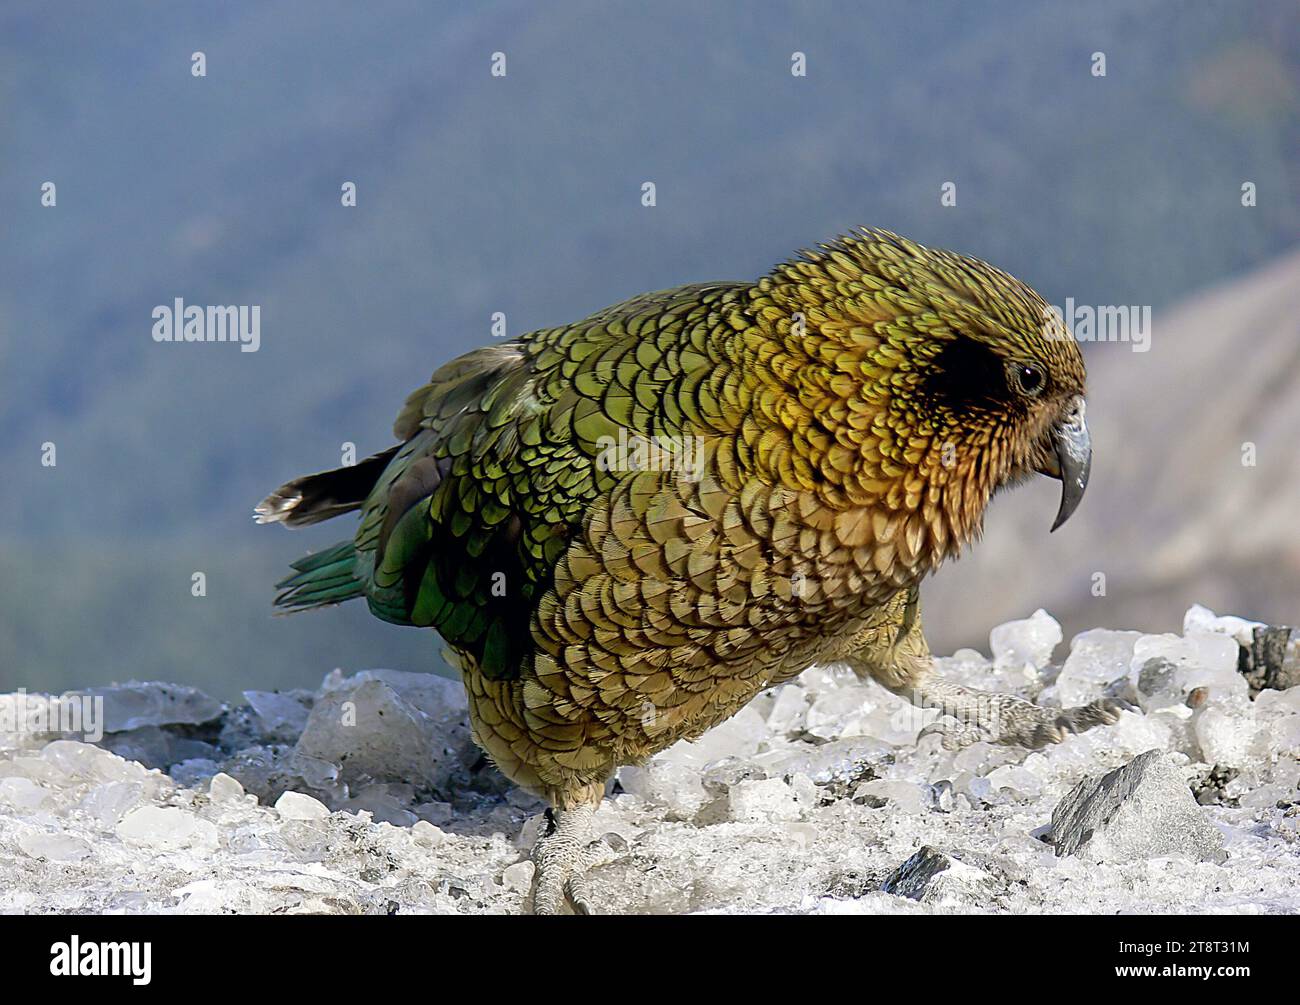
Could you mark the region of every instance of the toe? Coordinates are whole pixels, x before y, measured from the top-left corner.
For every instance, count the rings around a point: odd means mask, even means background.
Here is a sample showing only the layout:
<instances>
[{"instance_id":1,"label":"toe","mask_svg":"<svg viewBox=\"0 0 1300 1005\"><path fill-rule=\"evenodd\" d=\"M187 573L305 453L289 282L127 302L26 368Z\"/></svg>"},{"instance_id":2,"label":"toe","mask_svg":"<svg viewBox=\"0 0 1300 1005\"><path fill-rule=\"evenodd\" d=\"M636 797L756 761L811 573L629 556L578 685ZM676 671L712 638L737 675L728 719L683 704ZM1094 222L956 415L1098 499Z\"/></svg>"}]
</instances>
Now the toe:
<instances>
[{"instance_id":1,"label":"toe","mask_svg":"<svg viewBox=\"0 0 1300 1005\"><path fill-rule=\"evenodd\" d=\"M918 741L928 736L936 736L940 738L944 750L951 751L963 749L987 738L985 734L975 727L959 724L948 725L941 722L935 722L923 728L918 734Z\"/></svg>"},{"instance_id":2,"label":"toe","mask_svg":"<svg viewBox=\"0 0 1300 1005\"><path fill-rule=\"evenodd\" d=\"M1103 711L1106 717L1107 724L1112 724L1118 721L1122 713L1126 711L1131 712L1136 711L1135 707L1131 702L1121 699L1107 699L1103 704Z\"/></svg>"},{"instance_id":3,"label":"toe","mask_svg":"<svg viewBox=\"0 0 1300 1005\"><path fill-rule=\"evenodd\" d=\"M534 898L534 915L561 915L564 901L564 890L562 884L548 881L538 882L537 889Z\"/></svg>"},{"instance_id":4,"label":"toe","mask_svg":"<svg viewBox=\"0 0 1300 1005\"><path fill-rule=\"evenodd\" d=\"M587 887L586 877L581 874L570 877L566 887L568 898L573 907L575 914L582 915L593 915L597 913L593 906Z\"/></svg>"}]
</instances>

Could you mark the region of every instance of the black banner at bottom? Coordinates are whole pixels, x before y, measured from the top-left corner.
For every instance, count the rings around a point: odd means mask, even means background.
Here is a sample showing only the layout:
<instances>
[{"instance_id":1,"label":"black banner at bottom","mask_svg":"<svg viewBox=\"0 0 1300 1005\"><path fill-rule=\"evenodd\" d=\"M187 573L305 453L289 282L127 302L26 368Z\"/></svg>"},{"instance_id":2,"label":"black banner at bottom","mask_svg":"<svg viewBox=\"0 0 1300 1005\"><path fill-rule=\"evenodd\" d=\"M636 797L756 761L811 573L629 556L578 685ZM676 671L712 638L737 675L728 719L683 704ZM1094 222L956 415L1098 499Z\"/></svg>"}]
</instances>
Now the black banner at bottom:
<instances>
[{"instance_id":1,"label":"black banner at bottom","mask_svg":"<svg viewBox=\"0 0 1300 1005\"><path fill-rule=\"evenodd\" d=\"M191 992L248 976L247 990L338 991L350 987L430 993L454 989L472 977L487 991L507 991L549 972L553 981L566 974L575 979L624 981L639 972L632 989L652 990L657 982L680 991L688 969L693 994L712 987L730 992L774 979L774 966L783 983L801 973L828 995L838 984L850 993L871 991L864 983L888 972L892 985L916 980L918 992L955 980L971 991L970 979L981 973L1028 989L1038 979L1079 991L1120 982L1168 981L1213 986L1261 977L1282 980L1292 974L1296 929L1293 919L1275 916L1021 916L720 917L613 917L565 918L426 916L362 917L286 916L11 916L0 918L0 945L8 977L59 983L78 977L77 991L96 991L95 985Z\"/></svg>"}]
</instances>

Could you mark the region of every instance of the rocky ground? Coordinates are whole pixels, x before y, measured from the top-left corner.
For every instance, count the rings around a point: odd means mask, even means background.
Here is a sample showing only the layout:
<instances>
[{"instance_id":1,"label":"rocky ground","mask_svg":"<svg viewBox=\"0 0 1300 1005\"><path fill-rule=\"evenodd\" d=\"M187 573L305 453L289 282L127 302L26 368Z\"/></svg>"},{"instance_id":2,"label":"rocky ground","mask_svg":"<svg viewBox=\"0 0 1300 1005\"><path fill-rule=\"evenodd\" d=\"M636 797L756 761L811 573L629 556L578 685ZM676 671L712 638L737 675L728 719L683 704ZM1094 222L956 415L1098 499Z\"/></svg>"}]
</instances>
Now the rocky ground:
<instances>
[{"instance_id":1,"label":"rocky ground","mask_svg":"<svg viewBox=\"0 0 1300 1005\"><path fill-rule=\"evenodd\" d=\"M1064 661L1053 663L1061 629L1044 613L993 629L990 658L966 649L942 660L944 672L970 685L1018 693L1047 705L1072 705L1110 694L1134 704L1117 722L1037 753L987 744L948 751L932 724L898 699L835 668L817 668L765 695L697 743L676 745L642 768L624 769L597 818L593 888L604 909L616 912L825 913L1044 912L1300 912L1300 638L1193 607L1180 636L1097 630L1076 636ZM104 735L94 745L54 730L48 714L71 706L64 700L21 694L0 696L0 910L11 912L496 913L522 910L531 880L530 848L543 821L541 803L510 788L470 743L460 684L428 675L373 670L346 677L335 671L316 692L246 692L246 703L230 707L178 684L128 684L83 692L102 699Z\"/></svg>"}]
</instances>

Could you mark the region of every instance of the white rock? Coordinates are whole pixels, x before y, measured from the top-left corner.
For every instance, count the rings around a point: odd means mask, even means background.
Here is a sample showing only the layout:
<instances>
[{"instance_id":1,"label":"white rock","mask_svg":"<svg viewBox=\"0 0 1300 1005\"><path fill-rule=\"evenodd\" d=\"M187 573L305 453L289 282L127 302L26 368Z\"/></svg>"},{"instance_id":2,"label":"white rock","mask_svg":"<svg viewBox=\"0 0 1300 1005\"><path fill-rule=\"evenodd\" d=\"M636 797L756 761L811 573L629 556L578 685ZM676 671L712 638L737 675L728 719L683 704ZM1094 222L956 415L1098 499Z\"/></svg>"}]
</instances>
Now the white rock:
<instances>
[{"instance_id":1,"label":"white rock","mask_svg":"<svg viewBox=\"0 0 1300 1005\"><path fill-rule=\"evenodd\" d=\"M994 662L999 668L1020 668L1028 666L1038 670L1051 664L1053 651L1063 638L1061 625L1044 610L1039 608L1029 618L1005 623L991 629L989 640Z\"/></svg>"},{"instance_id":2,"label":"white rock","mask_svg":"<svg viewBox=\"0 0 1300 1005\"><path fill-rule=\"evenodd\" d=\"M1143 661L1155 657L1165 658L1181 666L1199 669L1212 678L1236 673L1239 648L1231 638L1218 633L1192 632L1182 637L1170 634L1156 635L1145 635L1134 645L1133 662Z\"/></svg>"},{"instance_id":3,"label":"white rock","mask_svg":"<svg viewBox=\"0 0 1300 1005\"><path fill-rule=\"evenodd\" d=\"M1282 756L1270 771L1272 780L1240 795L1240 803L1242 807L1274 809L1279 803L1284 805L1300 802L1300 760L1295 759L1300 755L1300 747L1293 747L1290 756Z\"/></svg>"},{"instance_id":4,"label":"white rock","mask_svg":"<svg viewBox=\"0 0 1300 1005\"><path fill-rule=\"evenodd\" d=\"M1205 763L1218 766L1245 767L1255 760L1254 751L1258 729L1253 717L1253 711L1249 705L1237 707L1207 707L1194 718L1195 734L1201 749L1202 759Z\"/></svg>"},{"instance_id":5,"label":"white rock","mask_svg":"<svg viewBox=\"0 0 1300 1005\"><path fill-rule=\"evenodd\" d=\"M693 765L666 760L660 755L642 767L624 766L618 770L619 783L625 791L652 804L664 807L676 819L690 819L709 801L710 796L703 787L701 769Z\"/></svg>"},{"instance_id":6,"label":"white rock","mask_svg":"<svg viewBox=\"0 0 1300 1005\"><path fill-rule=\"evenodd\" d=\"M619 769L618 778L625 791L667 808L679 819L689 819L712 798L701 783L709 764L729 758L752 758L759 745L770 738L771 734L761 715L751 707L747 707L694 742L681 741L657 755L642 768L627 766Z\"/></svg>"},{"instance_id":7,"label":"white rock","mask_svg":"<svg viewBox=\"0 0 1300 1005\"><path fill-rule=\"evenodd\" d=\"M531 887L535 868L533 861L520 861L505 868L502 873L502 885L508 889L527 892Z\"/></svg>"},{"instance_id":8,"label":"white rock","mask_svg":"<svg viewBox=\"0 0 1300 1005\"><path fill-rule=\"evenodd\" d=\"M1240 646L1249 647L1253 641L1253 630L1257 627L1266 627L1263 623L1232 616L1218 616L1212 611L1200 605L1194 604L1186 612L1183 624L1183 631L1185 635L1193 633L1220 633L1233 638Z\"/></svg>"},{"instance_id":9,"label":"white rock","mask_svg":"<svg viewBox=\"0 0 1300 1005\"><path fill-rule=\"evenodd\" d=\"M1245 700L1249 689L1244 677L1236 671L1238 647L1230 636L1215 633L1193 632L1183 637L1170 634L1142 636L1134 646L1129 676L1144 710L1152 711L1176 703L1186 702L1195 690L1205 688L1203 701Z\"/></svg>"},{"instance_id":10,"label":"white rock","mask_svg":"<svg viewBox=\"0 0 1300 1005\"><path fill-rule=\"evenodd\" d=\"M809 823L787 822L781 826L781 833L789 838L793 846L802 852L815 845L819 836L817 826Z\"/></svg>"},{"instance_id":11,"label":"white rock","mask_svg":"<svg viewBox=\"0 0 1300 1005\"><path fill-rule=\"evenodd\" d=\"M951 657L940 657L936 659L936 669L946 677L965 686L987 690L1004 690L1008 685L1006 670L998 669L993 662L974 649L965 648L957 650Z\"/></svg>"},{"instance_id":12,"label":"white rock","mask_svg":"<svg viewBox=\"0 0 1300 1005\"><path fill-rule=\"evenodd\" d=\"M1129 675L1135 643L1142 637L1140 632L1093 629L1079 634L1072 640L1071 649L1056 683L1057 698L1066 707L1085 704L1103 696L1110 685Z\"/></svg>"},{"instance_id":13,"label":"white rock","mask_svg":"<svg viewBox=\"0 0 1300 1005\"><path fill-rule=\"evenodd\" d=\"M791 821L800 819L803 812L795 789L783 780L774 778L742 781L731 788L728 794L728 815L731 820L739 822Z\"/></svg>"},{"instance_id":14,"label":"white rock","mask_svg":"<svg viewBox=\"0 0 1300 1005\"><path fill-rule=\"evenodd\" d=\"M785 779L795 793L796 799L804 808L811 808L818 806L821 801L821 791L811 778L805 775L797 773Z\"/></svg>"},{"instance_id":15,"label":"white rock","mask_svg":"<svg viewBox=\"0 0 1300 1005\"><path fill-rule=\"evenodd\" d=\"M928 786L924 787L913 782L890 779L875 779L862 783L856 790L853 797L855 802L865 802L869 805L885 802L900 813L917 814L924 812L929 806L931 801Z\"/></svg>"},{"instance_id":16,"label":"white rock","mask_svg":"<svg viewBox=\"0 0 1300 1005\"><path fill-rule=\"evenodd\" d=\"M415 843L424 847L436 847L444 843L448 840L447 834L435 825L425 820L421 819L411 826L410 833Z\"/></svg>"},{"instance_id":17,"label":"white rock","mask_svg":"<svg viewBox=\"0 0 1300 1005\"><path fill-rule=\"evenodd\" d=\"M767 725L772 732L779 734L797 733L804 728L808 706L807 696L803 688L795 683L788 683L775 689L772 708L767 718Z\"/></svg>"},{"instance_id":18,"label":"white rock","mask_svg":"<svg viewBox=\"0 0 1300 1005\"><path fill-rule=\"evenodd\" d=\"M244 801L245 791L241 783L236 779L227 774L220 772L212 776L209 782L209 794L214 803L237 803Z\"/></svg>"},{"instance_id":19,"label":"white rock","mask_svg":"<svg viewBox=\"0 0 1300 1005\"><path fill-rule=\"evenodd\" d=\"M1018 762L1021 756L1016 749L1010 747L990 744L984 741L980 741L955 751L951 758L952 771L985 774L991 769L1005 764Z\"/></svg>"},{"instance_id":20,"label":"white rock","mask_svg":"<svg viewBox=\"0 0 1300 1005\"><path fill-rule=\"evenodd\" d=\"M33 832L24 834L19 839L18 844L23 853L33 858L42 859L54 862L76 862L90 857L92 849L88 842L77 836L53 832Z\"/></svg>"},{"instance_id":21,"label":"white rock","mask_svg":"<svg viewBox=\"0 0 1300 1005\"><path fill-rule=\"evenodd\" d=\"M676 763L702 766L708 762L730 756L751 757L761 744L770 738L771 733L763 719L754 709L746 707L693 742L682 741L658 755Z\"/></svg>"},{"instance_id":22,"label":"white rock","mask_svg":"<svg viewBox=\"0 0 1300 1005\"><path fill-rule=\"evenodd\" d=\"M56 734L39 728L59 722L57 700L45 695L20 693L0 695L0 750L27 750L46 742Z\"/></svg>"},{"instance_id":23,"label":"white rock","mask_svg":"<svg viewBox=\"0 0 1300 1005\"><path fill-rule=\"evenodd\" d=\"M1264 748L1263 752L1266 756L1272 754L1294 754L1300 751L1300 714L1280 717L1273 717L1263 725L1256 738L1257 744L1262 741Z\"/></svg>"},{"instance_id":24,"label":"white rock","mask_svg":"<svg viewBox=\"0 0 1300 1005\"><path fill-rule=\"evenodd\" d=\"M845 737L868 735L862 728L869 708L869 696L864 688L843 688L827 692L817 697L807 712L805 729L811 735L827 740Z\"/></svg>"},{"instance_id":25,"label":"white rock","mask_svg":"<svg viewBox=\"0 0 1300 1005\"><path fill-rule=\"evenodd\" d=\"M74 782L140 781L149 773L141 765L123 758L92 744L69 740L55 740L45 745L40 756Z\"/></svg>"},{"instance_id":26,"label":"white rock","mask_svg":"<svg viewBox=\"0 0 1300 1005\"><path fill-rule=\"evenodd\" d=\"M881 689L872 689L870 698L857 719L855 732L847 735L869 737L891 746L913 747L920 731L931 718L929 711L915 706L910 702Z\"/></svg>"},{"instance_id":27,"label":"white rock","mask_svg":"<svg viewBox=\"0 0 1300 1005\"><path fill-rule=\"evenodd\" d=\"M1022 765L1008 764L994 769L986 777L993 790L1008 790L1024 799L1036 799L1044 789L1041 779Z\"/></svg>"},{"instance_id":28,"label":"white rock","mask_svg":"<svg viewBox=\"0 0 1300 1005\"><path fill-rule=\"evenodd\" d=\"M214 880L199 880L176 889L172 895L181 900L181 914L219 914L231 910L242 910L246 912L251 910L251 891L241 884L232 882L221 882Z\"/></svg>"},{"instance_id":29,"label":"white rock","mask_svg":"<svg viewBox=\"0 0 1300 1005\"><path fill-rule=\"evenodd\" d=\"M1151 715L1122 714L1117 723L1107 729L1108 743L1110 749L1133 756L1151 749L1179 750L1190 754L1192 710L1184 705L1178 705Z\"/></svg>"},{"instance_id":30,"label":"white rock","mask_svg":"<svg viewBox=\"0 0 1300 1005\"><path fill-rule=\"evenodd\" d=\"M125 843L167 851L186 848L213 851L220 845L218 830L214 824L178 807L143 806L129 812L116 826L116 833Z\"/></svg>"},{"instance_id":31,"label":"white rock","mask_svg":"<svg viewBox=\"0 0 1300 1005\"><path fill-rule=\"evenodd\" d=\"M755 776L790 778L801 774L821 786L844 786L861 781L869 772L878 767L882 769L886 761L892 754L892 747L871 738L850 738L817 745L801 743L769 750L757 755L749 763L756 769L751 773Z\"/></svg>"},{"instance_id":32,"label":"white rock","mask_svg":"<svg viewBox=\"0 0 1300 1005\"><path fill-rule=\"evenodd\" d=\"M1300 714L1300 685L1282 691L1267 689L1260 691L1254 702L1257 713L1261 718L1283 717Z\"/></svg>"},{"instance_id":33,"label":"white rock","mask_svg":"<svg viewBox=\"0 0 1300 1005\"><path fill-rule=\"evenodd\" d=\"M22 777L39 784L58 786L67 782L66 776L55 767L38 756L18 755L5 760L0 760L0 778L11 777Z\"/></svg>"},{"instance_id":34,"label":"white rock","mask_svg":"<svg viewBox=\"0 0 1300 1005\"><path fill-rule=\"evenodd\" d=\"M381 669L370 669L357 672L351 677L326 677L331 682L327 690L348 689L353 683L374 680L383 681L410 703L432 717L438 717L450 712L465 712L469 708L463 685L457 680L437 674Z\"/></svg>"},{"instance_id":35,"label":"white rock","mask_svg":"<svg viewBox=\"0 0 1300 1005\"><path fill-rule=\"evenodd\" d=\"M19 776L0 778L0 804L22 811L31 811L41 806L50 795L49 791L28 778Z\"/></svg>"},{"instance_id":36,"label":"white rock","mask_svg":"<svg viewBox=\"0 0 1300 1005\"><path fill-rule=\"evenodd\" d=\"M114 827L130 811L154 796L156 789L141 782L116 781L93 787L80 801L79 809L92 817L105 827Z\"/></svg>"},{"instance_id":37,"label":"white rock","mask_svg":"<svg viewBox=\"0 0 1300 1005\"><path fill-rule=\"evenodd\" d=\"M282 819L289 820L317 820L327 818L330 814L329 808L324 804L310 795L292 791L286 791L279 797L273 806Z\"/></svg>"}]
</instances>

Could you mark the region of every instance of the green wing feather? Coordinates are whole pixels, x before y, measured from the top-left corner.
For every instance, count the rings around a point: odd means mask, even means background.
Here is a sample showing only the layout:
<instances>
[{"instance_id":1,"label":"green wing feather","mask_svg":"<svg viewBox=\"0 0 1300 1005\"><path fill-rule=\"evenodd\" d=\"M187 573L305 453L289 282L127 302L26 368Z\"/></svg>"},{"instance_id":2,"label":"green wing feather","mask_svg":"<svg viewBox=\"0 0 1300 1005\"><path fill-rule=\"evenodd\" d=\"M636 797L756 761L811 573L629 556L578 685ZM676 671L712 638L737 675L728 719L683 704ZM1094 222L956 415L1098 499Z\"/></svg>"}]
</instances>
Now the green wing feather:
<instances>
[{"instance_id":1,"label":"green wing feather","mask_svg":"<svg viewBox=\"0 0 1300 1005\"><path fill-rule=\"evenodd\" d=\"M348 573L360 584L374 615L397 624L432 627L491 679L514 678L531 648L530 621L538 599L551 584L555 567L593 502L626 474L596 464L605 437L678 434L697 427L704 379L717 362L696 347L703 321L713 325L744 284L709 284L648 294L614 306L572 326L535 332L513 341L475 350L445 365L408 399L393 428L401 444L365 502Z\"/></svg>"}]
</instances>

